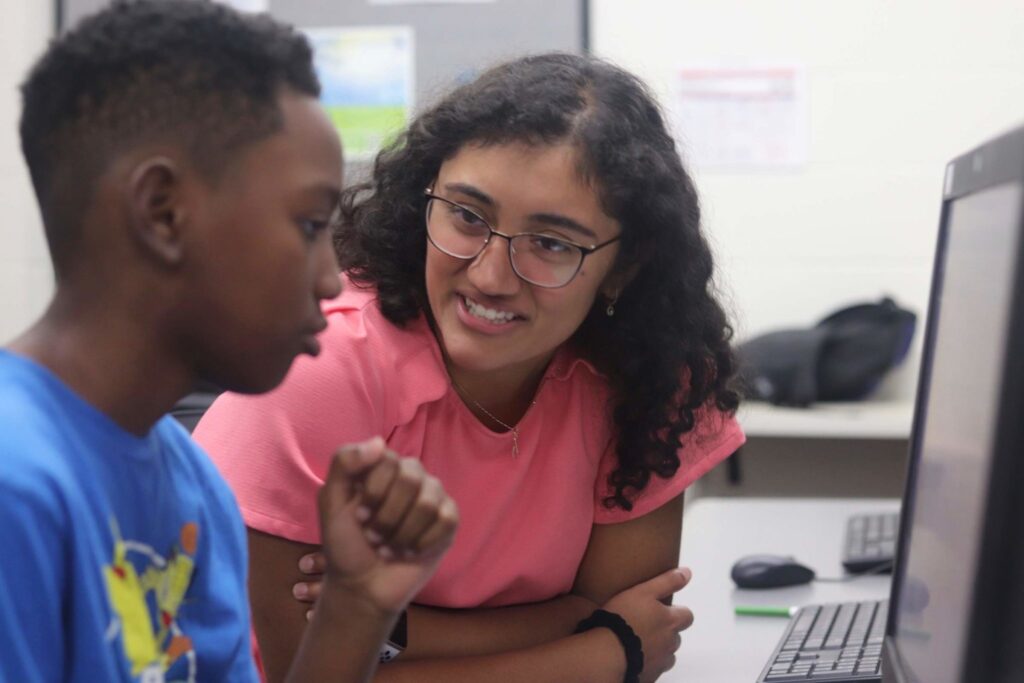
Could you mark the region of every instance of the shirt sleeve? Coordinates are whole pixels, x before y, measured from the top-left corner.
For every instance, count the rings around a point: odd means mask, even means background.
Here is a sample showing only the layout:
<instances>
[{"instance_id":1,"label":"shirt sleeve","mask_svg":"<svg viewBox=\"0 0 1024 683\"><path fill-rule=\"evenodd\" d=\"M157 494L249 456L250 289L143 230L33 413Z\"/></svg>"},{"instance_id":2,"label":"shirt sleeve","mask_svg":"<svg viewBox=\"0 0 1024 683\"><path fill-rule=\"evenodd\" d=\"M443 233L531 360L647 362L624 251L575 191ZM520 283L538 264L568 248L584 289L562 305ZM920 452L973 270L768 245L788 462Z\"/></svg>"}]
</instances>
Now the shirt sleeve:
<instances>
[{"instance_id":1,"label":"shirt sleeve","mask_svg":"<svg viewBox=\"0 0 1024 683\"><path fill-rule=\"evenodd\" d=\"M323 351L317 358L299 357L280 388L258 397L227 393L216 400L196 428L194 436L214 461L236 496L247 527L298 542L319 543L317 493L324 480L333 453L341 445L370 438L383 430L380 368L384 361L373 358L374 350L358 315L335 313L328 316L329 328L321 337Z\"/></svg>"},{"instance_id":2,"label":"shirt sleeve","mask_svg":"<svg viewBox=\"0 0 1024 683\"><path fill-rule=\"evenodd\" d=\"M5 555L0 565L0 634L0 681L17 681L27 683L60 680L66 675L62 668L65 659L63 651L65 640L62 627L61 598L66 558L63 553L64 535L59 502L51 497L46 489L24 487L5 482L0 484L0 545Z\"/></svg>"},{"instance_id":3,"label":"shirt sleeve","mask_svg":"<svg viewBox=\"0 0 1024 683\"><path fill-rule=\"evenodd\" d=\"M217 648L224 657L224 670L214 678L229 683L255 683L261 680L256 668L248 593L248 551L244 527L234 498L218 474L206 463L209 475L205 484L207 503L205 526L212 533L200 534L200 545L208 571L197 574L193 580L202 583L207 621L220 620L217 634L222 636Z\"/></svg>"},{"instance_id":4,"label":"shirt sleeve","mask_svg":"<svg viewBox=\"0 0 1024 683\"><path fill-rule=\"evenodd\" d=\"M678 452L680 465L674 476L666 479L652 474L646 487L634 497L632 510L627 511L619 507L608 508L604 503L605 498L612 494L614 490L608 483L608 476L617 466L616 442L612 441L602 457L595 489L595 524L610 524L628 521L643 516L675 498L694 482L736 451L745 441L745 436L734 416L726 414L714 408L705 408L699 413L696 428L682 435Z\"/></svg>"},{"instance_id":5,"label":"shirt sleeve","mask_svg":"<svg viewBox=\"0 0 1024 683\"><path fill-rule=\"evenodd\" d=\"M196 569L192 576L188 593L179 613L191 623L201 623L204 628L203 640L206 651L214 655L199 669L205 672L203 679L228 683L259 683L261 679L255 665L248 588L248 550L245 529L236 498L209 458L173 418L165 417L160 427L165 430L166 442L182 453L178 461L191 463L192 487L201 498L198 545L194 558Z\"/></svg>"}]
</instances>

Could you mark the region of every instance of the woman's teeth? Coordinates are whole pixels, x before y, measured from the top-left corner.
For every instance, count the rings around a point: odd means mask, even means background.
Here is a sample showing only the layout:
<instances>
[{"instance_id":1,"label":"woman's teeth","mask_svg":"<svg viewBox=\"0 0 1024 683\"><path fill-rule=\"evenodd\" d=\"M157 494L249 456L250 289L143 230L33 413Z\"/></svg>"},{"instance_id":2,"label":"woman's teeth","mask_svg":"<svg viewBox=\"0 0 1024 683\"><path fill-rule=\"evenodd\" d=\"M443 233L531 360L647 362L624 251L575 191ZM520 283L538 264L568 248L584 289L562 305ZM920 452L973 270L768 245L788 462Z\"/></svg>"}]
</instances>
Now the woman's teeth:
<instances>
[{"instance_id":1,"label":"woman's teeth","mask_svg":"<svg viewBox=\"0 0 1024 683\"><path fill-rule=\"evenodd\" d=\"M510 322L518 316L514 313L489 309L473 301L466 297L462 297L468 311L474 316L496 324L502 324Z\"/></svg>"}]
</instances>

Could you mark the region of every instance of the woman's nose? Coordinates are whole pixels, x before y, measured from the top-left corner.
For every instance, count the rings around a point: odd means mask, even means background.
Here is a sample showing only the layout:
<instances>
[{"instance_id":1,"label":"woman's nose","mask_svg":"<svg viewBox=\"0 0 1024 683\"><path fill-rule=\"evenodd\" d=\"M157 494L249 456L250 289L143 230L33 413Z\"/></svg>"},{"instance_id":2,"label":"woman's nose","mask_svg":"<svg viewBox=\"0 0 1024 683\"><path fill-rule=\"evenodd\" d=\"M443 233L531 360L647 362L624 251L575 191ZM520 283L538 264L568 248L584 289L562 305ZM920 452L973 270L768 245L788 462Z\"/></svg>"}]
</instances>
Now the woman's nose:
<instances>
[{"instance_id":1,"label":"woman's nose","mask_svg":"<svg viewBox=\"0 0 1024 683\"><path fill-rule=\"evenodd\" d=\"M471 263L468 270L471 283L482 293L494 295L506 295L514 294L521 285L521 281L510 263L509 240L498 235L494 235L480 254Z\"/></svg>"}]
</instances>

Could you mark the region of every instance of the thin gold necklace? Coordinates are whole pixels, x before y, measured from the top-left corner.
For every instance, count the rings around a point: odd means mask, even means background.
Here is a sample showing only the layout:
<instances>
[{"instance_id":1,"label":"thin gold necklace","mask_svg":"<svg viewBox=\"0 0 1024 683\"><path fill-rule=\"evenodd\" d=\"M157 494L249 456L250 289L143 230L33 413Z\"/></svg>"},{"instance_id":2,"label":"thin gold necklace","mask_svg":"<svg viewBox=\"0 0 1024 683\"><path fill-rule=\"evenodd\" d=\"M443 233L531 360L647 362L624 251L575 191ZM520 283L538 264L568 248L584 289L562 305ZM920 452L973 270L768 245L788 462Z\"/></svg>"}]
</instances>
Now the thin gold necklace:
<instances>
[{"instance_id":1,"label":"thin gold necklace","mask_svg":"<svg viewBox=\"0 0 1024 683\"><path fill-rule=\"evenodd\" d=\"M518 426L513 426L508 424L490 412L481 404L470 395L452 378L450 378L453 387L459 395L469 400L472 404L478 408L488 417L511 433L513 441L513 446L512 453L514 458L518 457L519 453L518 435L519 437ZM535 399L530 402L531 407L536 403Z\"/></svg>"}]
</instances>

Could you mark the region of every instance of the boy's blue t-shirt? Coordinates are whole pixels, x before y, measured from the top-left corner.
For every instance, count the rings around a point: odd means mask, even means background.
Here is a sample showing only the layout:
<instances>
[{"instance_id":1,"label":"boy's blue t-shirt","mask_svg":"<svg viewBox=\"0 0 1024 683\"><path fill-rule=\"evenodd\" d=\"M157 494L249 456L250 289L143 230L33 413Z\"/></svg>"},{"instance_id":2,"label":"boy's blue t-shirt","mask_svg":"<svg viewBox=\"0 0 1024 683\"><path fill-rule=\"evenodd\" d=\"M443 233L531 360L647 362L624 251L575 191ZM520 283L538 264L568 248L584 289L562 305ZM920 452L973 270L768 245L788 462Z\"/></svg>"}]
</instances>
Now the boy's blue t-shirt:
<instances>
[{"instance_id":1,"label":"boy's blue t-shirt","mask_svg":"<svg viewBox=\"0 0 1024 683\"><path fill-rule=\"evenodd\" d=\"M0 349L0 682L30 683L38 681L144 681L257 681L250 645L250 623L246 589L247 553L244 528L234 497L210 461L173 419L165 416L144 438L131 435L68 389L54 374L31 361Z\"/></svg>"}]
</instances>

